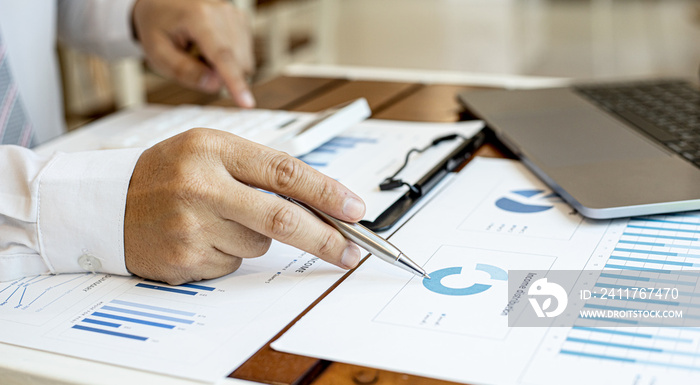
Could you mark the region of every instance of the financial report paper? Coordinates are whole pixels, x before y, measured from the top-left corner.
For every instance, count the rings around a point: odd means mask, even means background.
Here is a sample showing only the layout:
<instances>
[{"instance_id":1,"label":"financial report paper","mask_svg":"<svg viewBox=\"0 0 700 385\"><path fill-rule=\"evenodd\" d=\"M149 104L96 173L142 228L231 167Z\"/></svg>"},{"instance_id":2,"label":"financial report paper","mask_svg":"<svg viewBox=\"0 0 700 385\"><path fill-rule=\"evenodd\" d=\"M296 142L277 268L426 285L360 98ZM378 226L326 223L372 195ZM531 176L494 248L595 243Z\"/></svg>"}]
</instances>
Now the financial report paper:
<instances>
[{"instance_id":1,"label":"financial report paper","mask_svg":"<svg viewBox=\"0 0 700 385\"><path fill-rule=\"evenodd\" d=\"M40 275L0 283L0 342L146 371L181 377L198 381L213 382L226 376L245 361L337 281L345 272L295 248L275 242L265 256L244 261L240 269L227 277L173 287L139 278L91 274ZM484 126L480 121L455 124L433 123L376 122L370 120L344 133L302 159L320 171L338 179L362 196L368 207L368 215L377 215L403 191L380 194L377 185L403 163L408 148L428 143L437 135L457 132L470 137ZM79 130L38 150L43 153L65 148L70 151L89 150L126 124L143 119L138 111L132 111L85 130ZM417 175L459 143L448 144L414 162L415 169L406 171ZM148 112L151 116L164 110L160 108Z\"/></svg>"},{"instance_id":2,"label":"financial report paper","mask_svg":"<svg viewBox=\"0 0 700 385\"><path fill-rule=\"evenodd\" d=\"M371 258L271 346L276 349L302 355L465 383L501 385L510 384L671 384L700 382L700 328L650 327L639 322L639 327L589 328L575 324L570 327L509 327L505 310L509 305L507 277L511 270L598 270L619 278L607 282L630 286L646 284L633 281L638 272L697 268L700 246L700 213L683 213L607 221L591 221L580 216L520 164L509 160L476 158L437 196L390 238L391 242L424 268L433 279L427 280L403 275L400 270Z\"/></svg>"},{"instance_id":3,"label":"financial report paper","mask_svg":"<svg viewBox=\"0 0 700 385\"><path fill-rule=\"evenodd\" d=\"M34 276L0 284L0 338L3 342L155 372L212 382L226 376L264 343L264 339L275 334L342 275L342 271L306 253L275 243L268 257L246 261L238 271L224 278L177 286L171 286L138 278L86 273L78 274Z\"/></svg>"}]
</instances>

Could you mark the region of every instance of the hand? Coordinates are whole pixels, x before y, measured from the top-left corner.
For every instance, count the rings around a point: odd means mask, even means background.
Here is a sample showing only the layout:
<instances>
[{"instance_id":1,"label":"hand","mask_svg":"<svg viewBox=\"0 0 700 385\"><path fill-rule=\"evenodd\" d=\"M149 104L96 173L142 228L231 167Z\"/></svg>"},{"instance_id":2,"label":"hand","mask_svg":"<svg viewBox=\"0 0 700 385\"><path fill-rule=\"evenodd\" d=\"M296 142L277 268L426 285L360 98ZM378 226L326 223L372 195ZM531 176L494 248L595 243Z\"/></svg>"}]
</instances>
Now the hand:
<instances>
[{"instance_id":1,"label":"hand","mask_svg":"<svg viewBox=\"0 0 700 385\"><path fill-rule=\"evenodd\" d=\"M253 108L256 104L246 82L246 75L254 72L254 60L252 48L252 41L246 16L228 1L218 0L138 0L133 7L133 23L135 32L145 52L147 61L157 71L165 75L176 79L187 86L207 92L218 92L224 84L238 106ZM206 63L199 60L186 51L194 46L199 50Z\"/></svg>"},{"instance_id":2,"label":"hand","mask_svg":"<svg viewBox=\"0 0 700 385\"><path fill-rule=\"evenodd\" d=\"M241 265L241 259L262 256L268 249L272 238L299 248L345 269L354 268L360 260L360 249L334 229L298 206L271 194L259 191L252 186L283 194L315 207L341 220L356 222L363 217L365 210L362 200L338 182L316 171L299 160L280 152L221 131L196 128L157 144L143 153L136 164L127 194L124 230L126 266L133 274L174 284L218 277L234 271Z\"/></svg>"}]
</instances>

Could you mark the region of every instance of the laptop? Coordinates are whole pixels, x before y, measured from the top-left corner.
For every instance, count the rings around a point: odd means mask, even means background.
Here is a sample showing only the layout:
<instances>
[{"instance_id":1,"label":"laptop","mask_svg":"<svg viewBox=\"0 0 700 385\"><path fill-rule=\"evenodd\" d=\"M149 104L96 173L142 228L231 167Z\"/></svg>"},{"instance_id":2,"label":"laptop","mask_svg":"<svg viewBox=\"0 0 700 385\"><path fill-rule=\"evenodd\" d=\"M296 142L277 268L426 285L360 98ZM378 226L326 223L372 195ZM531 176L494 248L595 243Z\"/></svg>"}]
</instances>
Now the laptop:
<instances>
[{"instance_id":1,"label":"laptop","mask_svg":"<svg viewBox=\"0 0 700 385\"><path fill-rule=\"evenodd\" d=\"M700 209L700 91L696 83L683 80L657 80L651 81L577 85L561 88L530 90L490 90L464 91L458 94L458 100L470 113L483 120L502 142L519 157L539 177L580 213L589 218L602 219L686 211Z\"/></svg>"}]
</instances>

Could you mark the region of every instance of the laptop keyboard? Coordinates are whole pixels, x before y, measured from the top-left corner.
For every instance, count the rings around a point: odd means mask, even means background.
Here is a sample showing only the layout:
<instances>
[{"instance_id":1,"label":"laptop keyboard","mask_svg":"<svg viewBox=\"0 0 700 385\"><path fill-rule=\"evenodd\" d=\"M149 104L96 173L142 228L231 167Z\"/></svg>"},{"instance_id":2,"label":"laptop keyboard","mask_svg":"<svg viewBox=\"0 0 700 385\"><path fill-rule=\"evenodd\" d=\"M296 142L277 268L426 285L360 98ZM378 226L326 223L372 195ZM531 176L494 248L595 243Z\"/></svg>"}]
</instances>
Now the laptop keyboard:
<instances>
[{"instance_id":1,"label":"laptop keyboard","mask_svg":"<svg viewBox=\"0 0 700 385\"><path fill-rule=\"evenodd\" d=\"M658 141L696 165L700 168L700 91L687 82L666 80L662 81L627 83L605 85L590 85L575 87L576 91L594 102L609 112L621 118L635 128Z\"/></svg>"}]
</instances>

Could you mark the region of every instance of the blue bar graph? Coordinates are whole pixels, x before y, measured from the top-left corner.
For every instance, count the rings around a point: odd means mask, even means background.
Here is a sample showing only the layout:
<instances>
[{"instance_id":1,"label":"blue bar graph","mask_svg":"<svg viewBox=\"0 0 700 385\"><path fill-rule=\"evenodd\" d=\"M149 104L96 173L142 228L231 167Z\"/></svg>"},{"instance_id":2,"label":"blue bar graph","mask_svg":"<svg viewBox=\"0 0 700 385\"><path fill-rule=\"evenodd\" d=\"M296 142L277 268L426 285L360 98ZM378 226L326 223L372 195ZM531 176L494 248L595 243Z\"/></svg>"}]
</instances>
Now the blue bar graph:
<instances>
[{"instance_id":1,"label":"blue bar graph","mask_svg":"<svg viewBox=\"0 0 700 385\"><path fill-rule=\"evenodd\" d=\"M696 222L679 221L675 221L663 219L653 218L631 218L631 221L636 221L634 222L640 221L662 223L681 225L698 226L700 226L700 223Z\"/></svg>"},{"instance_id":2,"label":"blue bar graph","mask_svg":"<svg viewBox=\"0 0 700 385\"><path fill-rule=\"evenodd\" d=\"M105 326L116 328L120 327L122 325L120 324L99 320L88 318L86 318L82 320L82 322Z\"/></svg>"},{"instance_id":3,"label":"blue bar graph","mask_svg":"<svg viewBox=\"0 0 700 385\"><path fill-rule=\"evenodd\" d=\"M575 326L571 329L575 330L586 331L596 333L608 334L631 337L650 339L667 340L687 343L691 343L694 341L691 339L674 337L654 335L654 334L643 333L623 331L619 330L590 327L579 326Z\"/></svg>"},{"instance_id":4,"label":"blue bar graph","mask_svg":"<svg viewBox=\"0 0 700 385\"><path fill-rule=\"evenodd\" d=\"M111 314L102 312L93 312L92 315L95 316L126 322L141 324L149 326L160 327L158 328L172 329L176 326L167 324L139 319L128 317Z\"/></svg>"},{"instance_id":5,"label":"blue bar graph","mask_svg":"<svg viewBox=\"0 0 700 385\"><path fill-rule=\"evenodd\" d=\"M636 350L640 350L660 353L665 351L663 349L643 346L615 343L603 341L591 340L584 339L572 337L567 337L566 341L572 342L576 342L595 345L610 347L615 347Z\"/></svg>"},{"instance_id":6,"label":"blue bar graph","mask_svg":"<svg viewBox=\"0 0 700 385\"><path fill-rule=\"evenodd\" d=\"M110 301L111 303L121 305L150 310L158 311L163 312L180 315L194 317L196 313L185 311L177 310L156 306L150 305L115 299L115 300Z\"/></svg>"},{"instance_id":7,"label":"blue bar graph","mask_svg":"<svg viewBox=\"0 0 700 385\"><path fill-rule=\"evenodd\" d=\"M354 148L359 144L366 143L376 143L378 139L372 138L350 137L344 136L340 136L332 139L307 154L304 155L298 158L310 166L318 168L328 167L332 161L344 151Z\"/></svg>"},{"instance_id":8,"label":"blue bar graph","mask_svg":"<svg viewBox=\"0 0 700 385\"><path fill-rule=\"evenodd\" d=\"M600 276L602 278L608 278L624 280L630 280L638 282L650 282L665 283L677 285L696 287L696 282L688 282L673 280L668 280L659 278L655 278L636 276L632 276L619 274L601 273Z\"/></svg>"},{"instance_id":9,"label":"blue bar graph","mask_svg":"<svg viewBox=\"0 0 700 385\"><path fill-rule=\"evenodd\" d=\"M655 227L647 226L631 225L626 226L629 228L638 229L654 230L661 231L677 232L692 233L696 233L694 234L700 233L696 230L691 230L683 229L669 228Z\"/></svg>"},{"instance_id":10,"label":"blue bar graph","mask_svg":"<svg viewBox=\"0 0 700 385\"><path fill-rule=\"evenodd\" d=\"M684 351L669 349L664 349L653 347L644 346L629 344L616 343L605 341L586 339L571 337L567 337L565 341L601 346L609 347L643 351L657 353L662 353L671 355L675 355L695 357L700 357L700 353L688 351Z\"/></svg>"},{"instance_id":11,"label":"blue bar graph","mask_svg":"<svg viewBox=\"0 0 700 385\"><path fill-rule=\"evenodd\" d=\"M208 291L214 291L217 289L214 287L199 284L189 283L185 283L187 284L183 284L175 286L165 286L168 287L175 288L179 288L183 287L188 288L199 290ZM153 283L157 285L162 285L163 283L158 281L147 279L143 281Z\"/></svg>"},{"instance_id":12,"label":"blue bar graph","mask_svg":"<svg viewBox=\"0 0 700 385\"><path fill-rule=\"evenodd\" d=\"M652 272L657 273L662 273L669 274L673 271L669 270L657 269L643 267L629 266L614 264L607 263L604 268L612 269L616 269L636 271Z\"/></svg>"},{"instance_id":13,"label":"blue bar graph","mask_svg":"<svg viewBox=\"0 0 700 385\"><path fill-rule=\"evenodd\" d=\"M586 353L582 352L574 351L564 349L560 349L560 353L564 354L580 356L584 357L601 359L618 361L622 362L635 363L637 360L623 357L618 357L606 355Z\"/></svg>"},{"instance_id":14,"label":"blue bar graph","mask_svg":"<svg viewBox=\"0 0 700 385\"><path fill-rule=\"evenodd\" d=\"M208 291L212 291L217 290L213 287L211 287L202 285L194 284L188 284L190 283L186 284L179 285L179 287L185 287L200 290Z\"/></svg>"},{"instance_id":15,"label":"blue bar graph","mask_svg":"<svg viewBox=\"0 0 700 385\"><path fill-rule=\"evenodd\" d=\"M665 239L685 241L699 241L700 239L700 238L682 237L663 235L646 234L640 233L631 233L625 232L624 231L623 236L631 236L651 238Z\"/></svg>"},{"instance_id":16,"label":"blue bar graph","mask_svg":"<svg viewBox=\"0 0 700 385\"><path fill-rule=\"evenodd\" d=\"M104 306L100 309L104 310L124 313L127 314L146 317L168 321L187 324L193 324L195 321L191 320L174 317L157 314L139 311L128 309L118 308L110 306Z\"/></svg>"},{"instance_id":17,"label":"blue bar graph","mask_svg":"<svg viewBox=\"0 0 700 385\"><path fill-rule=\"evenodd\" d=\"M324 147L320 147L313 150L314 153L327 153L334 154L338 152L338 150L334 148Z\"/></svg>"},{"instance_id":18,"label":"blue bar graph","mask_svg":"<svg viewBox=\"0 0 700 385\"><path fill-rule=\"evenodd\" d=\"M559 353L570 355L592 358L622 362L633 363L671 368L682 369L696 371L700 371L700 367L689 365L675 364L671 362L667 362L635 359L610 355L596 354L582 352L565 349L561 349Z\"/></svg>"},{"instance_id":19,"label":"blue bar graph","mask_svg":"<svg viewBox=\"0 0 700 385\"><path fill-rule=\"evenodd\" d=\"M610 259L626 261L639 262L666 265L670 265L688 267L700 267L700 264L696 264L687 262L672 261L660 260L649 259L643 258L625 257L612 255L614 256L610 256Z\"/></svg>"},{"instance_id":20,"label":"blue bar graph","mask_svg":"<svg viewBox=\"0 0 700 385\"><path fill-rule=\"evenodd\" d=\"M624 252L655 255L664 256L679 257L696 258L700 258L700 255L696 254L687 254L670 252L638 249L618 248L616 247L613 251Z\"/></svg>"},{"instance_id":21,"label":"blue bar graph","mask_svg":"<svg viewBox=\"0 0 700 385\"><path fill-rule=\"evenodd\" d=\"M73 325L72 328L75 329L92 332L123 338L135 340L144 341L148 340L148 337L139 336L107 330L89 327L81 325Z\"/></svg>"},{"instance_id":22,"label":"blue bar graph","mask_svg":"<svg viewBox=\"0 0 700 385\"><path fill-rule=\"evenodd\" d=\"M650 242L634 241L621 239L618 243L638 245L647 246L657 247L680 248L694 250L700 250L700 246L679 245L664 243L656 243Z\"/></svg>"},{"instance_id":23,"label":"blue bar graph","mask_svg":"<svg viewBox=\"0 0 700 385\"><path fill-rule=\"evenodd\" d=\"M162 291L180 294L189 295L193 296L198 294L198 292L194 291L178 289L174 287L170 287L157 285L153 285L144 283L139 283L135 286L138 287Z\"/></svg>"},{"instance_id":24,"label":"blue bar graph","mask_svg":"<svg viewBox=\"0 0 700 385\"><path fill-rule=\"evenodd\" d=\"M585 320L602 321L616 323L630 326L634 325L638 325L641 323L638 321L630 320L626 319L610 318L594 317L590 317L582 318L580 315L578 319Z\"/></svg>"},{"instance_id":25,"label":"blue bar graph","mask_svg":"<svg viewBox=\"0 0 700 385\"><path fill-rule=\"evenodd\" d=\"M665 216L645 218L632 218L624 230L597 281L594 287L630 291L667 284L678 289L679 298L638 298L623 296L612 297L593 294L598 302L584 304L584 308L611 311L632 311L646 309L648 304L661 305L666 309L675 307L683 310L683 319L700 319L696 309L700 309L700 301L696 302L700 294L697 290L700 273L696 268L700 267L700 253L688 253L687 251L700 250L700 244L690 242L700 242L700 222L695 222L696 215L679 214L675 216ZM695 371L700 371L700 365L692 361L688 364L678 361L678 357L700 358L700 351L697 347L700 329L643 320L585 317L579 314L579 319L566 338L560 349L560 354L596 359ZM620 326L608 327L587 326L589 321L606 321ZM648 331L634 330L624 330L621 326L649 326ZM643 263L643 266L627 266L626 262ZM671 335L660 334L661 328L669 330ZM595 347L609 349L597 351L590 348ZM654 343L655 340L669 342L666 344ZM607 341L606 337L619 337ZM684 350L682 344L686 344L688 350Z\"/></svg>"}]
</instances>

